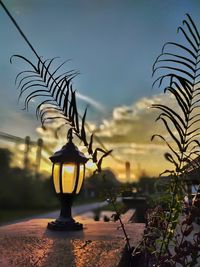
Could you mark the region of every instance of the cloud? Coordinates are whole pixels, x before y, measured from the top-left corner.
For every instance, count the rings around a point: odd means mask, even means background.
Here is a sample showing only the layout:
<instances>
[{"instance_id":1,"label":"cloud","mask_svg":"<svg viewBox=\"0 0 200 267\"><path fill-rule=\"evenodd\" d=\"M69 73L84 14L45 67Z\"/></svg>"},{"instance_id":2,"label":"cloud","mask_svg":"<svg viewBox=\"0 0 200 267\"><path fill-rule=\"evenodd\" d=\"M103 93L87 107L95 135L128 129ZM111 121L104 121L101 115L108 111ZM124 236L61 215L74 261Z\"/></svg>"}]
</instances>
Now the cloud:
<instances>
[{"instance_id":1,"label":"cloud","mask_svg":"<svg viewBox=\"0 0 200 267\"><path fill-rule=\"evenodd\" d=\"M129 143L148 143L158 126L155 124L155 120L158 115L158 111L150 108L153 103L161 103L163 96L161 95L157 95L151 98L143 98L138 101L130 106L123 106L117 107L113 109L112 118L108 120L103 120L101 124L97 130L96 128L96 134L100 137L106 142L113 142L120 143L125 140Z\"/></svg>"},{"instance_id":2,"label":"cloud","mask_svg":"<svg viewBox=\"0 0 200 267\"><path fill-rule=\"evenodd\" d=\"M113 119L117 121L123 120L128 121L138 121L143 114L149 113L149 108L150 108L152 104L157 103L161 101L161 96L155 96L151 99L152 98L143 98L138 101L131 106L124 106L116 107L113 111Z\"/></svg>"},{"instance_id":3,"label":"cloud","mask_svg":"<svg viewBox=\"0 0 200 267\"><path fill-rule=\"evenodd\" d=\"M173 106L176 102L169 98L170 96L161 94L159 95L155 95L150 98L141 98L136 102L129 106L121 106L113 108L112 118L105 120L103 120L100 126L96 128L96 134L109 149L113 149L113 156L118 158L123 162L130 161L134 175L135 177L136 175L139 164L141 169L145 169L146 172L151 175L157 175L169 167L168 162L164 159L163 155L167 150L167 146L159 140L151 141L151 136L158 133L166 136L166 131L162 124L154 122L157 117L158 117L159 111L151 108L151 105L156 103L158 104L171 102L169 103ZM113 160L112 160L108 165L117 167ZM124 169L124 166L120 166L119 169Z\"/></svg>"},{"instance_id":4,"label":"cloud","mask_svg":"<svg viewBox=\"0 0 200 267\"><path fill-rule=\"evenodd\" d=\"M77 98L84 101L93 107L97 110L101 112L101 113L105 113L105 106L104 106L100 103L88 96L81 94L77 92L76 94Z\"/></svg>"},{"instance_id":5,"label":"cloud","mask_svg":"<svg viewBox=\"0 0 200 267\"><path fill-rule=\"evenodd\" d=\"M132 177L138 177L143 170L150 175L157 175L169 167L169 165L164 158L163 155L167 150L166 145L160 141L151 142L151 135L158 133L163 135L167 134L163 126L159 123L155 123L155 120L159 114L157 110L150 108L153 103L168 103L165 101L169 101L169 97L162 94L158 95L155 95L150 98L142 98L136 102L129 106L125 105L114 108L110 119L105 119L98 125L87 121L91 129L94 129L95 136L97 136L107 149L113 149L113 157L109 157L104 160L103 167L108 167L114 169L114 171L118 173L119 178L123 179L122 172L125 176L125 162L128 161L131 163L132 173ZM60 139L56 140L52 128L45 132L42 128L38 128L37 131L44 140L45 144L54 151L61 148L66 141L66 128L63 128L59 134ZM94 138L94 146L100 147L99 143ZM170 99L172 106L174 102Z\"/></svg>"}]
</instances>

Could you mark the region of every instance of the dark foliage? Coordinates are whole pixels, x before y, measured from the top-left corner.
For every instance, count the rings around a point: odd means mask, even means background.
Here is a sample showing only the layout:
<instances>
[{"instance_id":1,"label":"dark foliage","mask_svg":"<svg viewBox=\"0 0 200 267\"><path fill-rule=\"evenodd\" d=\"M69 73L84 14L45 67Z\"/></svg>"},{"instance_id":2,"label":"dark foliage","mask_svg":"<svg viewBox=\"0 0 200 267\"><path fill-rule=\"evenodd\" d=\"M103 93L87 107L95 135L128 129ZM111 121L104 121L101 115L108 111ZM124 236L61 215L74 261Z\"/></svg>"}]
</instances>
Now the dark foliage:
<instances>
[{"instance_id":1,"label":"dark foliage","mask_svg":"<svg viewBox=\"0 0 200 267\"><path fill-rule=\"evenodd\" d=\"M18 168L13 168L10 166L11 160L11 152L5 149L0 149L0 167L1 165L0 181L1 185L0 190L0 209L32 209L51 208L55 208L57 204L55 200L55 195L52 183L50 177L44 177L41 175L36 177L29 171Z\"/></svg>"},{"instance_id":2,"label":"dark foliage","mask_svg":"<svg viewBox=\"0 0 200 267\"><path fill-rule=\"evenodd\" d=\"M164 87L164 93L168 93L171 99L175 100L176 106L172 108L169 103L165 104L155 104L151 107L158 109L160 113L157 120L162 122L166 130L167 137L157 134L151 138L158 137L166 143L170 151L165 154L165 158L173 165L173 169L164 171L164 174L168 174L166 188L166 193L168 197L168 203L165 202L164 211L163 207L159 206L152 210L147 214L147 226L143 242L143 252L147 259L148 266L167 267L180 265L181 266L198 266L199 250L199 242L198 244L199 233L194 233L194 229L192 224L194 220L194 204L191 206L185 219L181 217L183 209L183 198L186 193L185 178L189 176L187 167L192 165L195 158L200 155L200 144L199 140L200 132L200 128L199 124L200 120L200 62L199 58L200 54L200 35L193 21L187 13L182 25L177 29L182 36L183 43L172 42L168 42L163 46L162 51L156 60L153 66L153 75L157 75L153 86ZM187 239L188 235L192 236L192 240Z\"/></svg>"}]
</instances>

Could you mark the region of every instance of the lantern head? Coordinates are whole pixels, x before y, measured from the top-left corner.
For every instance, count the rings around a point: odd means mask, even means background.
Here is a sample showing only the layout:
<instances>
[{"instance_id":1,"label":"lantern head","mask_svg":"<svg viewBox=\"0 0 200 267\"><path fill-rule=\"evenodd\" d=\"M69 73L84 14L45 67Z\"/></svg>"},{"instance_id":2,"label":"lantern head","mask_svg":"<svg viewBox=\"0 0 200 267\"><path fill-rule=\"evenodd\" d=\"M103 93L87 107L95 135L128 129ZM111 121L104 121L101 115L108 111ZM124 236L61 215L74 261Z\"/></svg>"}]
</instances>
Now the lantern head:
<instances>
[{"instance_id":1,"label":"lantern head","mask_svg":"<svg viewBox=\"0 0 200 267\"><path fill-rule=\"evenodd\" d=\"M88 160L89 159L85 157L83 153L79 151L72 141L72 133L67 135L69 140L67 144L62 147L62 149L54 153L54 155L50 157L50 159L53 163L53 167L52 171L53 181L56 193L61 194L77 194L79 193L83 183L83 181L85 174L85 164Z\"/></svg>"}]
</instances>

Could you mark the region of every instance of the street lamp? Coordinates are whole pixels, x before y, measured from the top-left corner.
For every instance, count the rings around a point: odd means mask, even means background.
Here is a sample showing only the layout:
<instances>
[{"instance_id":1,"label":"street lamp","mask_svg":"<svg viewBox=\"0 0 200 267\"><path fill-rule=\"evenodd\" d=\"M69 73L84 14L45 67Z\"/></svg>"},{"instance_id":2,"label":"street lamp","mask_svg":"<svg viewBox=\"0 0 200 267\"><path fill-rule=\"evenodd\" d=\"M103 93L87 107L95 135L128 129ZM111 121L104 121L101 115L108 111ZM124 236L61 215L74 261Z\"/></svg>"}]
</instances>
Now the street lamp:
<instances>
[{"instance_id":1,"label":"street lamp","mask_svg":"<svg viewBox=\"0 0 200 267\"><path fill-rule=\"evenodd\" d=\"M73 137L72 136L72 129L70 129L67 136L68 142L62 148L62 149L54 153L50 158L53 164L52 173L53 181L55 190L59 197L61 204L61 208L60 215L55 221L48 223L48 229L53 230L61 230L65 231L70 230L83 230L83 225L77 222L72 218L71 209L72 204L74 196L79 193L82 186L85 173L85 164L88 160L83 153L79 151L72 141Z\"/></svg>"}]
</instances>

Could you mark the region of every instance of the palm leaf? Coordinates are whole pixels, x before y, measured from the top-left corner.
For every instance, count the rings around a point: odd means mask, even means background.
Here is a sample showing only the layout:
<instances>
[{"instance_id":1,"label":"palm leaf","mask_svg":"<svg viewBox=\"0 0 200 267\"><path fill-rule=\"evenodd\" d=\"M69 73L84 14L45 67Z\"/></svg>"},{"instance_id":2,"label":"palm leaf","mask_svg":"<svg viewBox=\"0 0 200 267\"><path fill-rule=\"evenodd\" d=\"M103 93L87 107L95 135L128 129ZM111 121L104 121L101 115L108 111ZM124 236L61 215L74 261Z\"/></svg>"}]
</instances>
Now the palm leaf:
<instances>
[{"instance_id":1,"label":"palm leaf","mask_svg":"<svg viewBox=\"0 0 200 267\"><path fill-rule=\"evenodd\" d=\"M43 61L40 59L35 66L31 61L24 57L19 55L14 55L11 59L11 63L14 56L21 59L27 63L31 69L27 71L23 71L18 74L15 81L20 89L19 100L24 96L24 109L28 109L31 100L36 100L37 98L41 98L45 99L40 103L36 109L36 113L37 117L40 117L42 125L49 119L45 118L44 120L44 114L47 114L50 109L46 107L46 103L51 104L52 108L58 113L61 113L59 117L65 120L69 120L72 125L75 125L74 121L76 118L76 126L78 130L78 125L77 116L74 118L74 117L77 112L76 104L75 103L73 94L75 93L71 89L71 95L69 95L68 90L71 84L72 79L79 73L73 70L60 74L56 74L60 69L67 61L64 62L58 65L51 74L50 69L56 58L50 59ZM70 104L70 110L74 115L68 118L68 101ZM70 103L70 96L72 101L74 103ZM53 119L53 117L50 118Z\"/></svg>"},{"instance_id":2,"label":"palm leaf","mask_svg":"<svg viewBox=\"0 0 200 267\"><path fill-rule=\"evenodd\" d=\"M31 61L24 57L19 55L13 55L11 61L15 57L24 61L29 65L29 70L22 71L16 76L15 83L20 91L18 99L19 100L23 99L24 103L24 109L28 110L31 100L40 100L36 108L36 115L40 120L43 128L46 129L46 125L51 123L55 120L60 123L55 132L56 137L59 131L62 127L67 125L71 127L69 131L73 130L77 136L84 144L87 148L88 152L97 164L97 170L101 170L102 159L111 153L109 151L99 148L93 149L93 134L91 135L89 144L87 143L86 129L85 131L87 107L81 120L81 128L80 130L79 120L80 116L78 112L76 100L76 93L72 86L72 81L78 74L78 72L74 70L64 72L60 74L59 72L61 68L67 61L60 64L52 71L53 65L55 62L56 58L49 59L42 61L42 59L38 58L37 64L33 64ZM98 161L98 152L104 153Z\"/></svg>"},{"instance_id":3,"label":"palm leaf","mask_svg":"<svg viewBox=\"0 0 200 267\"><path fill-rule=\"evenodd\" d=\"M195 24L190 16L186 13L186 19L183 20L182 26L178 27L178 34L183 35L183 43L173 42L169 42L165 43L160 54L153 65L153 75L155 79L153 83L153 88L156 84L160 87L164 86L164 92L173 95L177 105L177 109L175 110L164 104L154 104L153 108L159 109L161 113L156 120L162 121L171 139L167 144L172 153L172 154L167 154L167 160L174 164L177 170L177 163L174 159L173 154L177 157L179 161L179 168L180 170L182 165L186 164L188 155L193 156L197 155L200 151L199 143L198 139L200 135L200 128L198 123L200 122L200 83L199 79L200 75L199 71L200 69L199 51L200 43L200 35ZM156 135L161 138L166 142L162 135ZM165 86L167 82L169 85Z\"/></svg>"}]
</instances>

